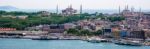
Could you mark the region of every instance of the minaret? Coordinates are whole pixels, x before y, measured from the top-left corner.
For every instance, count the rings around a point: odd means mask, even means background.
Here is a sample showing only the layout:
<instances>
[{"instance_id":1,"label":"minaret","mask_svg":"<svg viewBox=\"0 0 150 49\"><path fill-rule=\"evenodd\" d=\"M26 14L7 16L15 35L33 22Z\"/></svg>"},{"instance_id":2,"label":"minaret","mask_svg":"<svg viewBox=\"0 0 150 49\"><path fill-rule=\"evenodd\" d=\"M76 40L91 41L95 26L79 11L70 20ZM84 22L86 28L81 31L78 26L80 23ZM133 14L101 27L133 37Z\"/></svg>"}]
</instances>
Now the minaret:
<instances>
[{"instance_id":1,"label":"minaret","mask_svg":"<svg viewBox=\"0 0 150 49\"><path fill-rule=\"evenodd\" d=\"M142 19L141 12L141 7L139 10L139 27L140 27Z\"/></svg>"},{"instance_id":2,"label":"minaret","mask_svg":"<svg viewBox=\"0 0 150 49\"><path fill-rule=\"evenodd\" d=\"M139 10L139 15L141 18L141 7Z\"/></svg>"},{"instance_id":3,"label":"minaret","mask_svg":"<svg viewBox=\"0 0 150 49\"><path fill-rule=\"evenodd\" d=\"M70 4L69 8L72 8L72 4Z\"/></svg>"},{"instance_id":4,"label":"minaret","mask_svg":"<svg viewBox=\"0 0 150 49\"><path fill-rule=\"evenodd\" d=\"M121 12L120 11L120 5L119 8L119 16Z\"/></svg>"},{"instance_id":5,"label":"minaret","mask_svg":"<svg viewBox=\"0 0 150 49\"><path fill-rule=\"evenodd\" d=\"M128 4L127 6L127 10L129 10Z\"/></svg>"},{"instance_id":6,"label":"minaret","mask_svg":"<svg viewBox=\"0 0 150 49\"><path fill-rule=\"evenodd\" d=\"M58 4L56 7L56 14L58 14Z\"/></svg>"},{"instance_id":7,"label":"minaret","mask_svg":"<svg viewBox=\"0 0 150 49\"><path fill-rule=\"evenodd\" d=\"M142 21L143 19L141 13L142 15L141 7L139 10L139 15L141 19Z\"/></svg>"},{"instance_id":8,"label":"minaret","mask_svg":"<svg viewBox=\"0 0 150 49\"><path fill-rule=\"evenodd\" d=\"M134 7L132 7L131 10L131 12L134 12Z\"/></svg>"},{"instance_id":9,"label":"minaret","mask_svg":"<svg viewBox=\"0 0 150 49\"><path fill-rule=\"evenodd\" d=\"M131 7L131 13L134 14L134 7Z\"/></svg>"},{"instance_id":10,"label":"minaret","mask_svg":"<svg viewBox=\"0 0 150 49\"><path fill-rule=\"evenodd\" d=\"M82 15L82 3L80 6L80 15Z\"/></svg>"},{"instance_id":11,"label":"minaret","mask_svg":"<svg viewBox=\"0 0 150 49\"><path fill-rule=\"evenodd\" d=\"M126 5L125 8L125 10L129 10L128 7L128 5Z\"/></svg>"}]
</instances>

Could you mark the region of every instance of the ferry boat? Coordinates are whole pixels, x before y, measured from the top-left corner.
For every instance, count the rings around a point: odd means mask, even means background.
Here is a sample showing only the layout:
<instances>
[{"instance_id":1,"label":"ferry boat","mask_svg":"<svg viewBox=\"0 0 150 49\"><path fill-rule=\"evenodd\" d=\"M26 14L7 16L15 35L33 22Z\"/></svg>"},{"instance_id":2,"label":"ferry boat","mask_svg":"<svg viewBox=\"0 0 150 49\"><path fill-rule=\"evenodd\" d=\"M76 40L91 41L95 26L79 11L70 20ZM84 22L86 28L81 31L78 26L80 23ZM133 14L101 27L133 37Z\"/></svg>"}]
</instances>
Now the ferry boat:
<instances>
[{"instance_id":1,"label":"ferry boat","mask_svg":"<svg viewBox=\"0 0 150 49\"><path fill-rule=\"evenodd\" d=\"M123 45L136 46L142 46L143 44L139 41L131 41L121 40L119 41L120 40L114 42L114 43L119 45Z\"/></svg>"},{"instance_id":2,"label":"ferry boat","mask_svg":"<svg viewBox=\"0 0 150 49\"><path fill-rule=\"evenodd\" d=\"M38 38L34 38L31 40L58 40L58 38L56 37L51 37L45 36L41 36Z\"/></svg>"},{"instance_id":3,"label":"ferry boat","mask_svg":"<svg viewBox=\"0 0 150 49\"><path fill-rule=\"evenodd\" d=\"M99 38L88 38L87 41L93 43L97 43L104 42L108 42L108 40Z\"/></svg>"}]
</instances>

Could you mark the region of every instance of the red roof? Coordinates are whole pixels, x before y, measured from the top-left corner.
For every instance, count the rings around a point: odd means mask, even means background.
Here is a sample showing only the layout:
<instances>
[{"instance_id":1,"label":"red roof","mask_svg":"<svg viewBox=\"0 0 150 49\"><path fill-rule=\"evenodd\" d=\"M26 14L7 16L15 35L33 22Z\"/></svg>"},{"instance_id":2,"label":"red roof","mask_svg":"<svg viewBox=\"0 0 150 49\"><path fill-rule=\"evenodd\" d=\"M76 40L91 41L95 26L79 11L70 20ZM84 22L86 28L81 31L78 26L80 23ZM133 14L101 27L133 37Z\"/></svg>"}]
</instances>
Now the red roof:
<instances>
[{"instance_id":1,"label":"red roof","mask_svg":"<svg viewBox=\"0 0 150 49\"><path fill-rule=\"evenodd\" d=\"M15 28L0 28L0 31L15 31L17 29Z\"/></svg>"}]
</instances>

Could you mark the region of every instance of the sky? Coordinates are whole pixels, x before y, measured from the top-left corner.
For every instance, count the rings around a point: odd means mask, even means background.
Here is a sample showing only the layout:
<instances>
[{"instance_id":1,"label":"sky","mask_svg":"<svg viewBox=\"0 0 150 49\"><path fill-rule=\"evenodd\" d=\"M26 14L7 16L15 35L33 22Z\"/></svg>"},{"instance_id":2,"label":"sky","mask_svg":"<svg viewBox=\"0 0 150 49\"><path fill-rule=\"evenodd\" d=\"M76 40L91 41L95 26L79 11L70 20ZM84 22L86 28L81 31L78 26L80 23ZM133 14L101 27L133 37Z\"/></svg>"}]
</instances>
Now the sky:
<instances>
[{"instance_id":1,"label":"sky","mask_svg":"<svg viewBox=\"0 0 150 49\"><path fill-rule=\"evenodd\" d=\"M67 7L69 6L67 5L72 5L73 8L78 9L79 9L79 8L82 3L83 9L118 9L119 5L120 6L122 10L127 4L129 7L134 7L136 9L137 7L137 9L141 7L143 9L150 9L150 0L0 0L0 6L12 6L23 9L55 9L58 4L59 8L59 9L63 9Z\"/></svg>"}]
</instances>

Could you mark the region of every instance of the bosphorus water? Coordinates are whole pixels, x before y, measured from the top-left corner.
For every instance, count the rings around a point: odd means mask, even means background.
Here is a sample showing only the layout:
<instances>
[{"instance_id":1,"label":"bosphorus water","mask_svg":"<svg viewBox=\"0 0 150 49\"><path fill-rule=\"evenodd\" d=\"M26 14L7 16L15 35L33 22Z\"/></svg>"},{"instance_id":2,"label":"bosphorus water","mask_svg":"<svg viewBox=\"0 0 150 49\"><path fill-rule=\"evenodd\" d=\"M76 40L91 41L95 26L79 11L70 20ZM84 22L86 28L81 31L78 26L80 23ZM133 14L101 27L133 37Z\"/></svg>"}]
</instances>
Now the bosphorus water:
<instances>
[{"instance_id":1,"label":"bosphorus water","mask_svg":"<svg viewBox=\"0 0 150 49\"><path fill-rule=\"evenodd\" d=\"M85 41L77 40L53 40L45 41L37 40L23 39L3 39L5 38L1 39L0 37L0 49L149 49L150 47L150 46L130 46L118 45L111 43L90 43Z\"/></svg>"}]
</instances>

